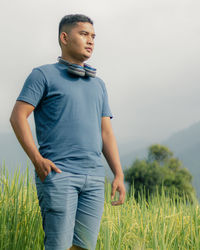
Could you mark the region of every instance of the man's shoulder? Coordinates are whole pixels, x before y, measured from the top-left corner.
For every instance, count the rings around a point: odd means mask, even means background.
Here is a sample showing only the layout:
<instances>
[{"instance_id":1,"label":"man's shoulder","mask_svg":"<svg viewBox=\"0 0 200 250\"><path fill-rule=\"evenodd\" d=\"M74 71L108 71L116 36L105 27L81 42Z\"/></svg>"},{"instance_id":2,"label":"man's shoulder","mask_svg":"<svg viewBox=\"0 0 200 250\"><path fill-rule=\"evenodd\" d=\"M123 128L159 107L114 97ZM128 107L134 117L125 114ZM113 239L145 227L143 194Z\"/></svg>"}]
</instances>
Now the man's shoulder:
<instances>
[{"instance_id":1,"label":"man's shoulder","mask_svg":"<svg viewBox=\"0 0 200 250\"><path fill-rule=\"evenodd\" d=\"M105 83L103 79L101 77L97 76L95 77L97 82L98 82L104 91L105 88Z\"/></svg>"},{"instance_id":2,"label":"man's shoulder","mask_svg":"<svg viewBox=\"0 0 200 250\"><path fill-rule=\"evenodd\" d=\"M37 66L36 65L33 69L32 68L33 72L38 72L39 74L47 79L50 79L52 75L53 75L57 72L55 72L57 68L56 65L58 63L53 63L49 64L45 64Z\"/></svg>"},{"instance_id":3,"label":"man's shoulder","mask_svg":"<svg viewBox=\"0 0 200 250\"><path fill-rule=\"evenodd\" d=\"M52 63L50 64L45 64L34 67L34 69L40 70L41 71L48 71L54 69L52 68L56 68L56 63Z\"/></svg>"}]
</instances>

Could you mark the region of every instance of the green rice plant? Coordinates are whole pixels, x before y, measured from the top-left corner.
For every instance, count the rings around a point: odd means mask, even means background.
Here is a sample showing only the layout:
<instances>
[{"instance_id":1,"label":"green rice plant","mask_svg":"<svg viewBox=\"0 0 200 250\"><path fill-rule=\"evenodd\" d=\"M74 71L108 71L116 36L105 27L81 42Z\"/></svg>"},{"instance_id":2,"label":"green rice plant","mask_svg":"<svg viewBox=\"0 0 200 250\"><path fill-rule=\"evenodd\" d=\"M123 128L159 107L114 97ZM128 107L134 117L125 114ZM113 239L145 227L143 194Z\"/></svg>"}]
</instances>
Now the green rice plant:
<instances>
[{"instance_id":1,"label":"green rice plant","mask_svg":"<svg viewBox=\"0 0 200 250\"><path fill-rule=\"evenodd\" d=\"M162 188L161 193L157 188L157 193L152 196L148 196L148 201L145 199L146 195L145 187L138 195L139 198L137 202L134 198L134 186L131 187L131 192L127 193L125 203L119 206L111 206L111 184L106 177L105 184L105 195L104 210L97 242L96 250L154 250L158 249L165 250L179 249L183 250L200 249L200 210L198 200L193 204L187 203L185 198L180 199L175 189L168 191ZM0 182L1 186L0 191L0 250L44 250L43 244L44 234L42 227L42 221L35 185L33 178L30 174L28 165L25 173L20 172L18 168L11 178L4 164L0 168ZM116 192L116 201L120 195Z\"/></svg>"},{"instance_id":2,"label":"green rice plant","mask_svg":"<svg viewBox=\"0 0 200 250\"><path fill-rule=\"evenodd\" d=\"M168 250L175 249L200 249L200 244L199 240L200 232L200 215L199 204L196 200L196 203L192 205L186 203L186 199L180 199L176 190L168 192L162 186L162 191L160 195L157 187L157 195L151 196L147 203L144 197L146 197L144 188L143 193L139 194L139 199L137 203L134 198L134 187L132 187L131 194L127 198L124 204L120 206L112 206L109 199L111 191L111 184L106 182L106 192L108 192L105 196L108 200L105 201L104 213L101 223L100 233L98 239L97 249L131 249L135 250L146 249L164 249Z\"/></svg>"},{"instance_id":3,"label":"green rice plant","mask_svg":"<svg viewBox=\"0 0 200 250\"><path fill-rule=\"evenodd\" d=\"M0 169L0 182L1 186L0 193L0 249L10 250L35 249L42 249L41 247L43 243L42 241L43 233L41 223L41 218L37 198L36 190L34 185L32 179L29 174L29 170L28 165L25 173L20 173L20 168L15 172L12 178L9 175L4 163Z\"/></svg>"}]
</instances>

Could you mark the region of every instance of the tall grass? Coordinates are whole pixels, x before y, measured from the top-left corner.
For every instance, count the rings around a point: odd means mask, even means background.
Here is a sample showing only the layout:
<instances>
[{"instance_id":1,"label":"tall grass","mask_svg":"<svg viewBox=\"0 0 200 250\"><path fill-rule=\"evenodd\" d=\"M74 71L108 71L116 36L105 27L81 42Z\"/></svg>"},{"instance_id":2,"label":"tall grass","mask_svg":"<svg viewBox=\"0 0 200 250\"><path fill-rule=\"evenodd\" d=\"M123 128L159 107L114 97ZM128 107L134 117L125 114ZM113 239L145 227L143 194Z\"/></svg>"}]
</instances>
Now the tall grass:
<instances>
[{"instance_id":1,"label":"tall grass","mask_svg":"<svg viewBox=\"0 0 200 250\"><path fill-rule=\"evenodd\" d=\"M161 195L157 194L146 201L142 192L137 203L134 198L134 189L133 187L129 196L128 193L124 204L120 206L111 206L111 185L106 178L105 189L105 197L104 212L102 217L100 230L97 243L96 250L141 250L145 249L152 250L160 249L164 250L179 249L183 250L200 249L200 211L198 202L192 205L186 203L185 199L177 201L175 191L172 199L163 191ZM0 181L1 185L0 190L0 250L44 250L43 243L44 233L42 227L42 220L36 192L36 188L32 176L30 176L28 165L25 173L20 173L20 169L17 169L11 179L4 163L0 168ZM116 199L119 197L117 193Z\"/></svg>"}]
</instances>

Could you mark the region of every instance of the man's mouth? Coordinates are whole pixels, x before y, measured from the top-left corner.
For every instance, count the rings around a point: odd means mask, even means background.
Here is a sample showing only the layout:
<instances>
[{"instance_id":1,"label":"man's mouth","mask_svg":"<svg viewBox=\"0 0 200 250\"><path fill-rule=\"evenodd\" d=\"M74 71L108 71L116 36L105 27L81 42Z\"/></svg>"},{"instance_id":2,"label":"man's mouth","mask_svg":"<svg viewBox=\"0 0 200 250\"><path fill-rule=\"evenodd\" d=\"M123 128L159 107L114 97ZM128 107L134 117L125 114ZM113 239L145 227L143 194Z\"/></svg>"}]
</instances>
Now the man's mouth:
<instances>
[{"instance_id":1,"label":"man's mouth","mask_svg":"<svg viewBox=\"0 0 200 250\"><path fill-rule=\"evenodd\" d=\"M92 52L92 49L90 48L86 48L86 49L88 52Z\"/></svg>"}]
</instances>

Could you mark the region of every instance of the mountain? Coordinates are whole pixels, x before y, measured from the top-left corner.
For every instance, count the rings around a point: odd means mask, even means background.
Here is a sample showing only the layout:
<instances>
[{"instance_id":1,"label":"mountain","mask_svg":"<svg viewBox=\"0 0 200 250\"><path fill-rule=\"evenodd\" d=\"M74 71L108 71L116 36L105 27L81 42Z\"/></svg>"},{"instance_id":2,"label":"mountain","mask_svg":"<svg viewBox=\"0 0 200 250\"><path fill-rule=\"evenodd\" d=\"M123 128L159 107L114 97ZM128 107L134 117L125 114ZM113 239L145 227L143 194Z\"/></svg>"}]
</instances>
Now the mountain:
<instances>
[{"instance_id":1,"label":"mountain","mask_svg":"<svg viewBox=\"0 0 200 250\"><path fill-rule=\"evenodd\" d=\"M178 157L183 163L184 167L186 167L192 175L193 177L193 186L194 186L197 193L197 196L200 200L200 184L199 180L200 176L200 136L199 138L200 132L200 122L198 122L187 128L172 135L172 136L162 143L163 144L169 147L176 157Z\"/></svg>"},{"instance_id":2,"label":"mountain","mask_svg":"<svg viewBox=\"0 0 200 250\"><path fill-rule=\"evenodd\" d=\"M148 147L153 144L157 143L168 146L173 153L174 151L174 156L179 158L183 163L184 166L189 170L193 177L193 186L196 188L197 196L200 200L200 184L199 180L200 174L200 121L190 126L173 134L167 139L163 141L148 141L144 139L140 138L135 139L131 137L127 142L117 141L120 157L121 164L124 169L130 167L137 157L139 159L144 159L147 155ZM0 167L4 161L9 170L9 173L13 173L20 166L21 172L25 171L28 163L31 173L33 173L34 168L30 160L22 148L15 136L14 131L9 133L0 133ZM104 157L102 155L105 166L107 176L111 181L113 178L113 174ZM38 146L36 138L34 131L32 133L37 146Z\"/></svg>"},{"instance_id":3,"label":"mountain","mask_svg":"<svg viewBox=\"0 0 200 250\"><path fill-rule=\"evenodd\" d=\"M171 135L170 137L163 141L154 142L141 148L137 150L133 150L133 151L127 154L122 155L120 159L121 159L121 164L125 167L130 167L136 158L141 159L147 157L148 147L153 144L161 144L167 146L173 152L175 157L179 158L183 163L184 167L187 168L192 175L193 179L192 183L196 191L198 199L200 200L200 181L199 183L200 175L200 136L199 138L200 132L200 121L190 126Z\"/></svg>"},{"instance_id":4,"label":"mountain","mask_svg":"<svg viewBox=\"0 0 200 250\"><path fill-rule=\"evenodd\" d=\"M32 163L22 148L15 135L12 131L9 133L0 133L0 167L2 166L4 162L9 171L9 175L13 175L14 171L20 167L20 172L25 172L27 165L28 164L30 172L32 175L34 172L34 167ZM134 139L130 138L129 139L129 140L125 142L117 142L120 155L120 159L124 154L125 157L127 153L129 153L138 148L138 146L142 146L144 147L147 143L146 141L141 138ZM107 176L110 180L113 179L113 175L103 155L102 156L105 167ZM35 131L32 131L32 134L37 147L38 147Z\"/></svg>"},{"instance_id":5,"label":"mountain","mask_svg":"<svg viewBox=\"0 0 200 250\"><path fill-rule=\"evenodd\" d=\"M27 165L29 166L30 172L32 175L34 169L32 163L24 151L17 139L14 133L10 132L11 133L1 133L0 136L0 168L4 163L5 165L9 171L9 175L12 175L16 169L18 169L19 166L21 172L25 172ZM36 146L38 146L34 132L33 133L32 132L33 136L35 143L36 141Z\"/></svg>"}]
</instances>

